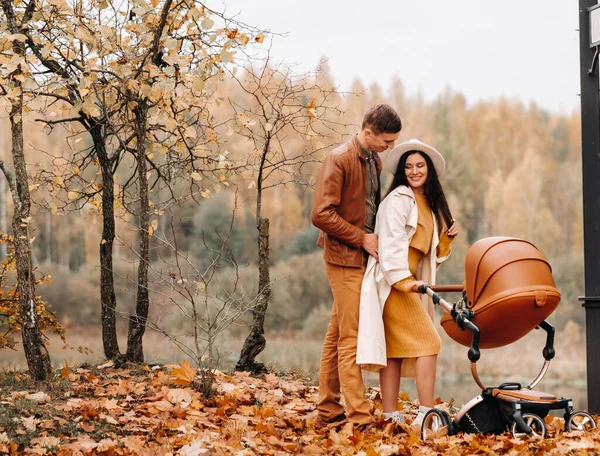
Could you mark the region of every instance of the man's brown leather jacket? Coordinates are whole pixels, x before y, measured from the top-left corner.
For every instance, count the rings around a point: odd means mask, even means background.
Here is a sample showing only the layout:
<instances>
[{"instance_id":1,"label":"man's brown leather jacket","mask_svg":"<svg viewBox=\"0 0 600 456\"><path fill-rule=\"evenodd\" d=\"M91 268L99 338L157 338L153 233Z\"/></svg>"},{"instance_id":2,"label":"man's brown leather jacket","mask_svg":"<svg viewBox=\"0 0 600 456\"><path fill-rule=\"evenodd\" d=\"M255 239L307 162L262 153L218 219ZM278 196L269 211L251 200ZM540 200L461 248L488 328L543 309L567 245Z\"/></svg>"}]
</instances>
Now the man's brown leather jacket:
<instances>
[{"instance_id":1,"label":"man's brown leather jacket","mask_svg":"<svg viewBox=\"0 0 600 456\"><path fill-rule=\"evenodd\" d=\"M361 247L365 236L365 222L366 200L365 191L366 169L366 159L363 154L356 135L350 140L331 151L327 156L321 168L316 184L314 203L311 215L312 224L321 230L317 244L324 248L324 255L325 261L337 265L351 267L360 267L364 264L365 253ZM378 179L382 168L381 159L376 155ZM378 189L376 202L378 206L380 199L380 191Z\"/></svg>"}]
</instances>

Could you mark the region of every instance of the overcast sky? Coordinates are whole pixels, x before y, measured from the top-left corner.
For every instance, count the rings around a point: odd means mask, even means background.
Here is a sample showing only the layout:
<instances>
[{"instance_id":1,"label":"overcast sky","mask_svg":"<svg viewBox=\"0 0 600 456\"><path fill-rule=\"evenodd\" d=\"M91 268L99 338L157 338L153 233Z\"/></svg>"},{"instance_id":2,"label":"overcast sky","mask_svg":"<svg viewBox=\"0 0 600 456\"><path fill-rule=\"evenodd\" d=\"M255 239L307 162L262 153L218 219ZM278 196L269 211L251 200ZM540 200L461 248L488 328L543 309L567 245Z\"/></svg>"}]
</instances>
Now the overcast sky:
<instances>
[{"instance_id":1,"label":"overcast sky","mask_svg":"<svg viewBox=\"0 0 600 456\"><path fill-rule=\"evenodd\" d=\"M422 93L429 100L434 98L448 86L464 94L469 102L495 98L501 95L518 98L526 103L532 100L548 110L566 114L579 109L579 63L578 0L333 0L214 0L225 5L228 14L239 13L238 18L252 25L268 28L274 32L287 33L286 37L275 37L272 54L279 60L297 63L299 71L313 70L322 56L327 57L335 84L342 90L348 90L353 79L357 77L367 86L375 81L387 90L394 75L400 78L408 94Z\"/></svg>"}]
</instances>

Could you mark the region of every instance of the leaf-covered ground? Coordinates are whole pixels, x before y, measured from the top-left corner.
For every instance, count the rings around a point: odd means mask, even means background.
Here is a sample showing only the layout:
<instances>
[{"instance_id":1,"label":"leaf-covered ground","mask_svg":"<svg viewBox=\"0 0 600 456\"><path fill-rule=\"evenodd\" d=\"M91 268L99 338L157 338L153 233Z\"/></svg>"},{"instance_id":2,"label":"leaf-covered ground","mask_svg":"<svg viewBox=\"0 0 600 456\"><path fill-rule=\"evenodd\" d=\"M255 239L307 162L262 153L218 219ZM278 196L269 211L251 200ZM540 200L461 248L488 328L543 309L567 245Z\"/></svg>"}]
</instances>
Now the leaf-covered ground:
<instances>
[{"instance_id":1,"label":"leaf-covered ground","mask_svg":"<svg viewBox=\"0 0 600 456\"><path fill-rule=\"evenodd\" d=\"M0 374L0 454L116 455L208 455L351 454L374 455L409 454L446 454L450 455L487 454L525 455L530 454L600 454L600 431L564 433L564 420L547 416L548 435L545 439L515 440L508 433L498 436L466 435L440 436L431 443L421 441L418 432L409 425L393 425L380 422L374 427L362 433L349 422L337 427L320 427L316 414L317 389L307 379L291 374L282 377L270 374L257 379L246 373L216 374L214 397L207 399L197 390L202 387L197 371L185 363L180 366L137 367L130 369L115 369L110 362L100 366L74 369L63 368L51 386L31 384L23 373ZM401 403L408 422L416 415L416 405L406 398ZM377 390L369 390L376 417L382 417ZM439 403L440 407L453 412L451 404Z\"/></svg>"}]
</instances>

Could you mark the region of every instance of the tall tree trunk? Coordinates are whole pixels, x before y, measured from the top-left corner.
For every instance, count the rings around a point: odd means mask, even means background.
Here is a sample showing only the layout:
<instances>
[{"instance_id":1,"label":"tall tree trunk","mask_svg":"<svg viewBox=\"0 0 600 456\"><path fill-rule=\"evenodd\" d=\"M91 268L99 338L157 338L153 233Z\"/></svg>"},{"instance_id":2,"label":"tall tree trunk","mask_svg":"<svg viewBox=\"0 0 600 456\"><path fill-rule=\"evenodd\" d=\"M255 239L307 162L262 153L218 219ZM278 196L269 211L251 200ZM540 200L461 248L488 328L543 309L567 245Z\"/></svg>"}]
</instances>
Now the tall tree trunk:
<instances>
[{"instance_id":1,"label":"tall tree trunk","mask_svg":"<svg viewBox=\"0 0 600 456\"><path fill-rule=\"evenodd\" d=\"M259 279L258 299L253 311L253 320L250 332L245 341L236 367L237 371L247 371L255 373L261 373L269 370L261 363L257 363L255 359L264 349L266 345L264 334L264 322L271 292L270 281L269 258L269 219L261 216L263 183L263 172L269 150L271 137L269 132L263 148L257 181L256 221L258 233Z\"/></svg>"},{"instance_id":2,"label":"tall tree trunk","mask_svg":"<svg viewBox=\"0 0 600 456\"><path fill-rule=\"evenodd\" d=\"M275 230L276 234L274 239L275 243L274 247L276 251L280 252L281 248L282 240L281 242L282 236L282 222L283 210L279 210L279 213L275 215ZM274 200L277 202L274 204L281 204L281 188L278 184L274 189Z\"/></svg>"},{"instance_id":3,"label":"tall tree trunk","mask_svg":"<svg viewBox=\"0 0 600 456\"><path fill-rule=\"evenodd\" d=\"M29 238L30 208L31 204L28 183L28 178L23 147L23 127L22 123L23 103L22 82L18 79L13 77L14 91L19 94L11 97L11 110L9 115L12 135L12 154L15 178L10 186L14 204L14 210L12 224L15 250L17 277L17 289L21 326L22 339L26 359L31 377L37 380L50 380L52 376L51 362L48 351L44 344L38 323L35 298L35 281L32 266ZM23 56L25 52L24 45L15 39L13 46L15 54ZM2 164L7 180L10 175ZM13 76L17 76L20 70L16 70ZM2 7L6 11L5 0ZM15 18L8 15L10 20Z\"/></svg>"},{"instance_id":4,"label":"tall tree trunk","mask_svg":"<svg viewBox=\"0 0 600 456\"><path fill-rule=\"evenodd\" d=\"M102 188L102 219L103 223L102 236L100 244L100 283L101 305L102 336L105 358L114 359L120 357L116 325L116 309L117 303L114 287L113 264L113 248L115 236L114 193L114 179L111 161L107 152L101 124L95 123L90 131L94 144L101 170L103 187Z\"/></svg>"},{"instance_id":5,"label":"tall tree trunk","mask_svg":"<svg viewBox=\"0 0 600 456\"><path fill-rule=\"evenodd\" d=\"M146 102L138 99L138 104L134 110L135 116L136 140L136 152L137 158L139 194L139 234L140 244L137 286L137 294L135 314L130 317L129 324L127 352L127 360L140 363L144 361L143 346L142 341L146 326L149 308L148 277L149 249L149 232L150 218L146 155L146 126L148 106Z\"/></svg>"},{"instance_id":6,"label":"tall tree trunk","mask_svg":"<svg viewBox=\"0 0 600 456\"><path fill-rule=\"evenodd\" d=\"M45 256L47 264L50 266L52 262L52 212L46 212L45 217Z\"/></svg>"},{"instance_id":7,"label":"tall tree trunk","mask_svg":"<svg viewBox=\"0 0 600 456\"><path fill-rule=\"evenodd\" d=\"M271 292L270 287L269 252L269 219L260 217L258 227L259 271L259 295L256 305L253 310L253 322L250 332L245 341L241 352L239 361L236 365L236 370L241 371L248 371L254 373L261 373L269 370L261 363L257 363L255 359L264 349L266 345L266 341L264 335L264 322Z\"/></svg>"},{"instance_id":8,"label":"tall tree trunk","mask_svg":"<svg viewBox=\"0 0 600 456\"><path fill-rule=\"evenodd\" d=\"M0 233L7 233L7 225L6 196L6 178L0 175ZM8 252L6 244L2 243L0 246L0 261L6 259Z\"/></svg>"},{"instance_id":9,"label":"tall tree trunk","mask_svg":"<svg viewBox=\"0 0 600 456\"><path fill-rule=\"evenodd\" d=\"M59 268L67 273L69 272L70 258L71 254L70 253L70 246L63 244L67 244L71 242L70 239L72 233L68 233L69 235L69 240L67 243L66 239L59 239L60 244L60 248L58 249L59 255Z\"/></svg>"}]
</instances>

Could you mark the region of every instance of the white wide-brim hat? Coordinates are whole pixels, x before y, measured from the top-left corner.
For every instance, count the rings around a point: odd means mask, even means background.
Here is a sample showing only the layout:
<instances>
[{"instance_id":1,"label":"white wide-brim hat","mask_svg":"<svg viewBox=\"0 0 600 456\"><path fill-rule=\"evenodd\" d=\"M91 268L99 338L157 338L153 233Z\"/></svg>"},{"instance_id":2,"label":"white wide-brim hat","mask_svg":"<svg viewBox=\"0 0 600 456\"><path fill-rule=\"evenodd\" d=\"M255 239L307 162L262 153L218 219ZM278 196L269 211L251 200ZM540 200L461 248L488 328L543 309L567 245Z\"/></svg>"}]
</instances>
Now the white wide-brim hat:
<instances>
[{"instance_id":1,"label":"white wide-brim hat","mask_svg":"<svg viewBox=\"0 0 600 456\"><path fill-rule=\"evenodd\" d=\"M411 140L398 144L388 155L386 162L386 168L393 174L395 174L399 162L402 155L410 151L419 151L429 156L435 168L436 173L438 177L442 176L445 170L445 161L442 154L432 147L416 139L411 139Z\"/></svg>"}]
</instances>

